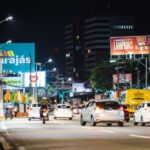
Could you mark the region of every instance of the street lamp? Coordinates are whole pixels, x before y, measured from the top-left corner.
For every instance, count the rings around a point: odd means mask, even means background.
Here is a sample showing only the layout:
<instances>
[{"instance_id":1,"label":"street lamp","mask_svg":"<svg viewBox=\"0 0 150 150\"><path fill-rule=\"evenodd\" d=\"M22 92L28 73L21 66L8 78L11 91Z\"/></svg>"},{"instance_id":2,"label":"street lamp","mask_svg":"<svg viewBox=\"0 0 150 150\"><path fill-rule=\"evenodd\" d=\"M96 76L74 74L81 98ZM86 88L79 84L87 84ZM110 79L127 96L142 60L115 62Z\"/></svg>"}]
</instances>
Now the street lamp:
<instances>
[{"instance_id":1,"label":"street lamp","mask_svg":"<svg viewBox=\"0 0 150 150\"><path fill-rule=\"evenodd\" d=\"M13 20L13 17L12 16L8 16L8 17L0 21L0 24L4 22Z\"/></svg>"},{"instance_id":2,"label":"street lamp","mask_svg":"<svg viewBox=\"0 0 150 150\"><path fill-rule=\"evenodd\" d=\"M42 70L45 66L47 63L52 63L53 61L51 58L49 59L41 66L40 65L40 70Z\"/></svg>"},{"instance_id":3,"label":"street lamp","mask_svg":"<svg viewBox=\"0 0 150 150\"><path fill-rule=\"evenodd\" d=\"M4 43L1 43L0 46L1 49L4 45L12 43L12 40L9 40Z\"/></svg>"}]
</instances>

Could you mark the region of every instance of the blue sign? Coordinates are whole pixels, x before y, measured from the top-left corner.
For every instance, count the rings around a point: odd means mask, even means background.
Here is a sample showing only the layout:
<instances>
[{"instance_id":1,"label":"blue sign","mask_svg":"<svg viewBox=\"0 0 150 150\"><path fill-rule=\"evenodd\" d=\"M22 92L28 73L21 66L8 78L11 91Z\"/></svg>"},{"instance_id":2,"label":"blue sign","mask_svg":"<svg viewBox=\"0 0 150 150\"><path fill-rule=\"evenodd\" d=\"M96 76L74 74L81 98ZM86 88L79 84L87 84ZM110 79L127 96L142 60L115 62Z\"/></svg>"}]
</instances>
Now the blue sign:
<instances>
[{"instance_id":1,"label":"blue sign","mask_svg":"<svg viewBox=\"0 0 150 150\"><path fill-rule=\"evenodd\" d=\"M2 58L2 67L3 72L9 72L14 73L23 72L21 73L33 71L35 70L35 44L33 43L12 43L6 44L8 43L2 43L4 44L0 44L0 53L6 54Z\"/></svg>"}]
</instances>

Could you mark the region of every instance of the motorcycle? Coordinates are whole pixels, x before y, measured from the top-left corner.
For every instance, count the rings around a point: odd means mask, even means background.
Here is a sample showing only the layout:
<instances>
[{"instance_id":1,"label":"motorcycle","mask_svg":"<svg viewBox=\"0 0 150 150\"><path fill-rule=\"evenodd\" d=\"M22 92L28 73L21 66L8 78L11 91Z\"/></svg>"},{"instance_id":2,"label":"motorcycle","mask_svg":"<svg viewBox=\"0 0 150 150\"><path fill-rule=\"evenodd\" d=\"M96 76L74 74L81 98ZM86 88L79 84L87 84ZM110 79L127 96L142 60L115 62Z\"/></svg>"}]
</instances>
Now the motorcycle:
<instances>
[{"instance_id":1,"label":"motorcycle","mask_svg":"<svg viewBox=\"0 0 150 150\"><path fill-rule=\"evenodd\" d=\"M41 110L42 112L42 119L44 125L47 119L48 120L49 120L48 111L48 109L45 109L45 108Z\"/></svg>"}]
</instances>

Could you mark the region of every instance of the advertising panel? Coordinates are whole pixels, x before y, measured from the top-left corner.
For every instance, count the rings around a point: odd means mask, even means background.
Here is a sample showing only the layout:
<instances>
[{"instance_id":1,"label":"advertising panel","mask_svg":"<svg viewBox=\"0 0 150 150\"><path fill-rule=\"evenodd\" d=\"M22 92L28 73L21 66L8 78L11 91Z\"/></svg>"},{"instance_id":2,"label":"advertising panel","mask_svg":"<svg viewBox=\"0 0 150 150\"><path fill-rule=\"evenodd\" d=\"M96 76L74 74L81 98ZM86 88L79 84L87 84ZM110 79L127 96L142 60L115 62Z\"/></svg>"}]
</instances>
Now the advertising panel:
<instances>
[{"instance_id":1,"label":"advertising panel","mask_svg":"<svg viewBox=\"0 0 150 150\"><path fill-rule=\"evenodd\" d=\"M128 83L132 82L132 74L113 74L113 83L119 83L117 82L122 83ZM119 77L119 81L118 79Z\"/></svg>"},{"instance_id":2,"label":"advertising panel","mask_svg":"<svg viewBox=\"0 0 150 150\"><path fill-rule=\"evenodd\" d=\"M24 86L27 87L31 87L29 86L34 87L45 87L46 73L45 71L40 71L36 72L33 72L29 73L31 72L25 73L24 82Z\"/></svg>"},{"instance_id":3,"label":"advertising panel","mask_svg":"<svg viewBox=\"0 0 150 150\"><path fill-rule=\"evenodd\" d=\"M3 71L4 72L11 72L15 73L22 72L29 72L30 70L34 71L35 61L35 44L33 43L12 43L6 44L8 43L4 43L0 44L0 57L2 57Z\"/></svg>"},{"instance_id":4,"label":"advertising panel","mask_svg":"<svg viewBox=\"0 0 150 150\"><path fill-rule=\"evenodd\" d=\"M3 77L2 79L5 84L3 85L3 89L11 89L22 88L23 84L22 79L22 77Z\"/></svg>"},{"instance_id":5,"label":"advertising panel","mask_svg":"<svg viewBox=\"0 0 150 150\"><path fill-rule=\"evenodd\" d=\"M146 35L148 36L132 36L116 37L111 37L110 40L110 51L111 55L119 55L136 54L149 54L150 50L150 35Z\"/></svg>"},{"instance_id":6,"label":"advertising panel","mask_svg":"<svg viewBox=\"0 0 150 150\"><path fill-rule=\"evenodd\" d=\"M75 92L92 92L92 89L88 87L85 87L85 83L73 83L72 86L72 91Z\"/></svg>"}]
</instances>

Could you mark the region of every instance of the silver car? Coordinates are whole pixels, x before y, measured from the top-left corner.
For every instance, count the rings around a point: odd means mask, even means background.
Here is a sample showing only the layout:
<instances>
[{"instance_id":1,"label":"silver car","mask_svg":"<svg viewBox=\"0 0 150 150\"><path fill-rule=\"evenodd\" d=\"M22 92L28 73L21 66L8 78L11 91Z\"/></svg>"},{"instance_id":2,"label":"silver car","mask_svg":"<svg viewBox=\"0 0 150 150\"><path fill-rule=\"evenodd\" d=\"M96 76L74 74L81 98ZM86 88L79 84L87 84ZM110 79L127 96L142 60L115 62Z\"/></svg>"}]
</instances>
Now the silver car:
<instances>
[{"instance_id":1,"label":"silver car","mask_svg":"<svg viewBox=\"0 0 150 150\"><path fill-rule=\"evenodd\" d=\"M92 127L93 126L96 126L97 123L102 122L106 122L108 126L111 126L113 122L118 124L118 126L123 126L124 120L124 113L123 109L117 101L109 100L90 100L87 105L83 108L81 113L80 120L81 125L86 125L87 122L91 122Z\"/></svg>"}]
</instances>

